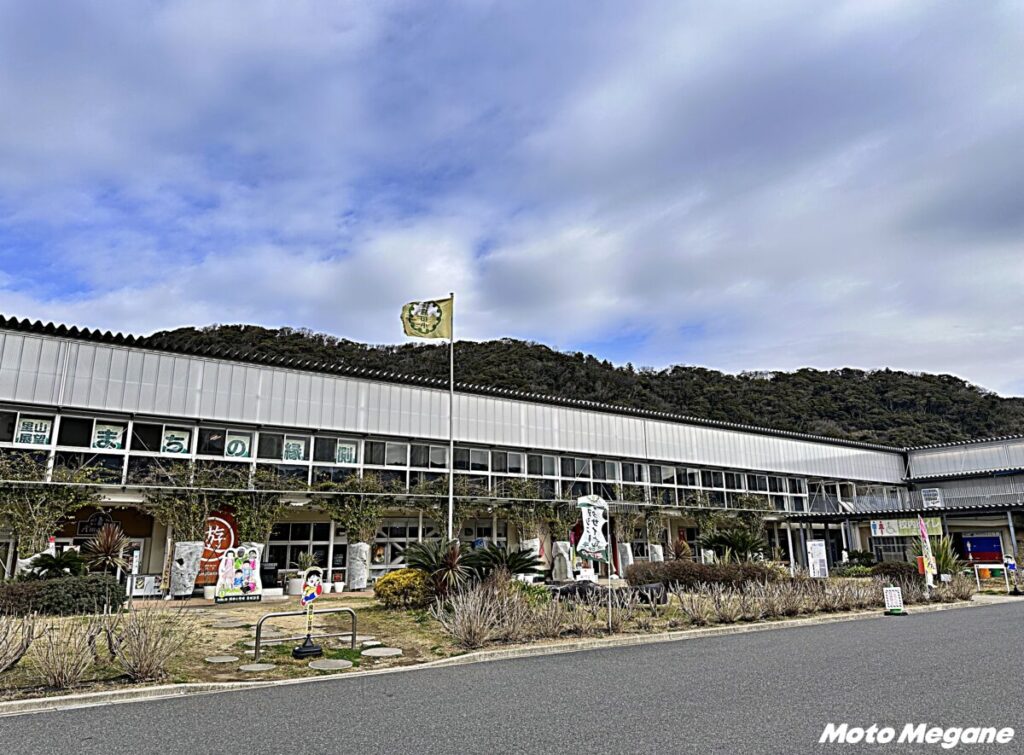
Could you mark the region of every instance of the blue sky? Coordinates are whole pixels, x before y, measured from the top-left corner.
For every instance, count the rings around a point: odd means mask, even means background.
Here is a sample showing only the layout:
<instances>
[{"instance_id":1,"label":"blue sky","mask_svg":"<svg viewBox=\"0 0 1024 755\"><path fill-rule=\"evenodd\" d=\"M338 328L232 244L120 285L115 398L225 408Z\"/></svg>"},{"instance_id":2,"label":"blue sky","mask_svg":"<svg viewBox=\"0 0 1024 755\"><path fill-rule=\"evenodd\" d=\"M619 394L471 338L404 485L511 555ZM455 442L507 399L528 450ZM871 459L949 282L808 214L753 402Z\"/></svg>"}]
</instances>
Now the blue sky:
<instances>
[{"instance_id":1,"label":"blue sky","mask_svg":"<svg viewBox=\"0 0 1024 755\"><path fill-rule=\"evenodd\" d=\"M1017 3L813 2L258 2L0 2L0 313L138 333L176 326L240 322L307 327L374 343L401 341L396 312L405 301L457 291L457 329L464 338L520 337L637 365L699 364L730 371L852 366L951 372L1003 393L1024 393L1024 9Z\"/></svg>"}]
</instances>

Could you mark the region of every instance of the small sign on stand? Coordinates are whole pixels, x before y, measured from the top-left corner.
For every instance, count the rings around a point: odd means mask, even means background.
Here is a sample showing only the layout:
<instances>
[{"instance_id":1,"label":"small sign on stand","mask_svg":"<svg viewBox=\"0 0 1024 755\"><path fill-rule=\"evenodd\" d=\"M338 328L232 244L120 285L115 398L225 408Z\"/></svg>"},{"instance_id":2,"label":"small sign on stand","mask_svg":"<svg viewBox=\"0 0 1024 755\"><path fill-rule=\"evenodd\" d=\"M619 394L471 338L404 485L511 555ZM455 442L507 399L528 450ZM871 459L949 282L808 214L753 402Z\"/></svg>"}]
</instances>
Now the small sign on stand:
<instances>
[{"instance_id":1,"label":"small sign on stand","mask_svg":"<svg viewBox=\"0 0 1024 755\"><path fill-rule=\"evenodd\" d=\"M885 607L884 615L897 616L903 616L907 615L904 609L901 587L884 587L883 591Z\"/></svg>"},{"instance_id":2,"label":"small sign on stand","mask_svg":"<svg viewBox=\"0 0 1024 755\"><path fill-rule=\"evenodd\" d=\"M312 642L313 603L323 594L323 573L321 567L309 567L304 574L301 596L301 606L306 609L306 637L302 645L293 649L292 654L293 658L299 659L312 658L322 656L323 652L322 648Z\"/></svg>"}]
</instances>

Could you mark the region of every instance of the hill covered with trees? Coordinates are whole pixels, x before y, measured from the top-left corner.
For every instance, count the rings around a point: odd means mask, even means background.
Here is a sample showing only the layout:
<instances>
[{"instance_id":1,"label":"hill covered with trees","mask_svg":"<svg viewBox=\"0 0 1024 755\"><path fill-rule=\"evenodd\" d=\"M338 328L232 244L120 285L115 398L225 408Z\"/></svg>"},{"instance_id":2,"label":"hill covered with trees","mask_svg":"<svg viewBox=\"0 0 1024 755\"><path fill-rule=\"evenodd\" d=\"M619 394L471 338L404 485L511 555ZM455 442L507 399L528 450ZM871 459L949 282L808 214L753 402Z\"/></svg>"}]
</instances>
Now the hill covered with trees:
<instances>
[{"instance_id":1,"label":"hill covered with trees","mask_svg":"<svg viewBox=\"0 0 1024 755\"><path fill-rule=\"evenodd\" d=\"M586 354L559 352L541 344L508 339L456 343L456 380L491 386L782 429L899 446L948 442L1024 431L1024 399L1004 398L950 375L917 374L890 370L867 371L852 369L827 370L803 369L790 372L728 374L700 367L674 366L660 370L619 367ZM337 363L407 374L448 379L447 344L368 345L305 330L271 329L248 325L219 325L199 329L184 328L152 334L149 341L185 348L217 347Z\"/></svg>"}]
</instances>

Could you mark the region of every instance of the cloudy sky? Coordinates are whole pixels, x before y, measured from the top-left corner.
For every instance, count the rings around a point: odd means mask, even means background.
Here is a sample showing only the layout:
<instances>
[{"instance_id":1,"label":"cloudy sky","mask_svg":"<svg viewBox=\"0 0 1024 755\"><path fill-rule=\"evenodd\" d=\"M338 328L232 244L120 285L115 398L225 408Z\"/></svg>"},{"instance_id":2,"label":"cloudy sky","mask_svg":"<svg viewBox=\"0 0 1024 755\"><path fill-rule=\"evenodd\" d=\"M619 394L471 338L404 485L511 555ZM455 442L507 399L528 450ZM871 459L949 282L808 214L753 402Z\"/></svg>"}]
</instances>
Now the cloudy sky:
<instances>
[{"instance_id":1,"label":"cloudy sky","mask_svg":"<svg viewBox=\"0 0 1024 755\"><path fill-rule=\"evenodd\" d=\"M1024 394L1024 9L1012 2L596 2L184 2L0 2L0 313L137 333L181 325L242 322L306 327L375 343L402 340L397 315L402 302L457 291L457 333L465 338L520 337L638 365L699 364L726 370L853 366L952 372L1005 394Z\"/></svg>"}]
</instances>

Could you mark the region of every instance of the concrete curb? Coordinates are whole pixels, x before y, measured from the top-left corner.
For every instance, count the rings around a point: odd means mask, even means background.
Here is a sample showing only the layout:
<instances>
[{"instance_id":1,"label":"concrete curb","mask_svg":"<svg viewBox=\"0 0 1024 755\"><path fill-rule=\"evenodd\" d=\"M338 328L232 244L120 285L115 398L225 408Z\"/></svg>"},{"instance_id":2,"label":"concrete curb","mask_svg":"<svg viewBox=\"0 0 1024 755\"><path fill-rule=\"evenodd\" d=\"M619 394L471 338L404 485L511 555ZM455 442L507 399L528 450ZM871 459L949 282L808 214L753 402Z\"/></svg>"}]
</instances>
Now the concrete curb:
<instances>
[{"instance_id":1,"label":"concrete curb","mask_svg":"<svg viewBox=\"0 0 1024 755\"><path fill-rule=\"evenodd\" d=\"M343 672L296 679L172 684L41 698L34 698L0 703L0 718L4 717L107 705L149 701L223 692L354 678L513 659L553 655L611 648L636 646L845 622L859 620L889 618L877 610L820 615L803 618L702 628L646 635L631 635L564 642L552 642L492 650L483 650L417 664L372 670ZM912 607L907 613L913 614L996 605L1007 601L963 602Z\"/></svg>"}]
</instances>

